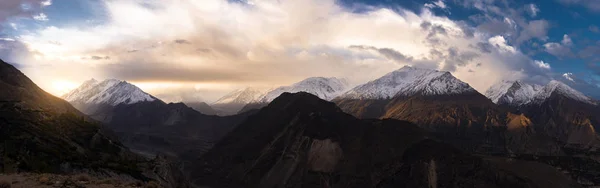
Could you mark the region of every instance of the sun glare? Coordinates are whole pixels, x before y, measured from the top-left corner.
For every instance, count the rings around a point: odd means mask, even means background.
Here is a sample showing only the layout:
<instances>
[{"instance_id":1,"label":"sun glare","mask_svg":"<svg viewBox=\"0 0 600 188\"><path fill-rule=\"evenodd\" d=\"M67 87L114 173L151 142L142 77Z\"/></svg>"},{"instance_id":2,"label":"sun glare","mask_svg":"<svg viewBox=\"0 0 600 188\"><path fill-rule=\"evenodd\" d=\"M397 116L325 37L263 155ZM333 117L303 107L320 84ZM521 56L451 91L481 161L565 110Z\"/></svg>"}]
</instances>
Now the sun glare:
<instances>
[{"instance_id":1,"label":"sun glare","mask_svg":"<svg viewBox=\"0 0 600 188\"><path fill-rule=\"evenodd\" d=\"M63 80L57 80L52 82L52 91L49 92L53 94L56 96L61 96L76 88L79 85L71 81Z\"/></svg>"}]
</instances>

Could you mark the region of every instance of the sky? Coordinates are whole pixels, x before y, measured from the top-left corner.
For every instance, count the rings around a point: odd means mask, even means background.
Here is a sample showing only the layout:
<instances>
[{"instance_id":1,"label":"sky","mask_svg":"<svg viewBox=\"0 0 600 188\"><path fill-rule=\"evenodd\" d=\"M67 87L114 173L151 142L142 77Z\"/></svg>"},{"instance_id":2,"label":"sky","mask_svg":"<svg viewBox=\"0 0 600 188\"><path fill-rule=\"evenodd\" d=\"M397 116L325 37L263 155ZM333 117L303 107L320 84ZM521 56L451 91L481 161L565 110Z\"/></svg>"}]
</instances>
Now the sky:
<instances>
[{"instance_id":1,"label":"sky","mask_svg":"<svg viewBox=\"0 0 600 188\"><path fill-rule=\"evenodd\" d=\"M87 80L94 78L99 80L111 78L125 80L168 102L192 100L210 102L233 90L248 87L270 87L286 85L314 76L347 78L353 85L367 82L406 65L448 71L482 93L493 84L505 80L522 80L543 85L551 80L559 80L591 96L600 97L600 25L600 0L405 0L401 1L383 0L122 0L1 0L0 5L0 58L16 66L41 87L52 94L60 96Z\"/></svg>"}]
</instances>

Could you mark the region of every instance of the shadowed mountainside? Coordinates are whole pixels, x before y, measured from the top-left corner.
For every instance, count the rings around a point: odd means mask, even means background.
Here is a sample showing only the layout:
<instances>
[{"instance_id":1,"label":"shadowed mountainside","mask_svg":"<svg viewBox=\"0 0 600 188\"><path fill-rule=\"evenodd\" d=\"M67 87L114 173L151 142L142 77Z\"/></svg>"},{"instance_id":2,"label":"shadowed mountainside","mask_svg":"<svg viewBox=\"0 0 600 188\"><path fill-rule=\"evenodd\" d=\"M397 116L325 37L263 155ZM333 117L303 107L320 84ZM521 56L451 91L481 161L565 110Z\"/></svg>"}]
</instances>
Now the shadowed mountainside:
<instances>
[{"instance_id":1,"label":"shadowed mountainside","mask_svg":"<svg viewBox=\"0 0 600 188\"><path fill-rule=\"evenodd\" d=\"M491 159L469 155L436 140L424 130L409 122L388 119L380 120L371 119L360 120L344 112L333 103L327 102L307 93L284 93L266 107L250 117L226 136L209 151L196 161L191 174L192 182L198 186L221 187L433 187L578 187L577 184L559 172L546 165L534 162L522 164L531 167L545 167L546 173L552 175L553 179L549 184L539 172L516 172L509 168L500 168L498 163Z\"/></svg>"}]
</instances>

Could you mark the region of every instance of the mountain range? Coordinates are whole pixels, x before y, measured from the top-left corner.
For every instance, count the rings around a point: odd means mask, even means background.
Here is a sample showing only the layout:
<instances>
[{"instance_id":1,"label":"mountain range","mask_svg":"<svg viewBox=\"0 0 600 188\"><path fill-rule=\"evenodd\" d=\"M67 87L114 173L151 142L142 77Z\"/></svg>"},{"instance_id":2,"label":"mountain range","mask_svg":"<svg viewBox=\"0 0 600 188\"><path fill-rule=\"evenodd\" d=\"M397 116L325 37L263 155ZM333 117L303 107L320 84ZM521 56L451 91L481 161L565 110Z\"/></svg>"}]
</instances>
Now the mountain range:
<instances>
[{"instance_id":1,"label":"mountain range","mask_svg":"<svg viewBox=\"0 0 600 188\"><path fill-rule=\"evenodd\" d=\"M207 113L203 110L195 110L200 108L213 109L204 103L188 103L189 107L183 103L166 103L142 90L134 85L124 81L110 79L99 82L93 79L86 82L79 87L62 96L80 110L95 120L102 122L105 126L119 136L124 145L142 154L153 156L160 153L173 157L178 157L190 153L203 153L209 148L221 137L234 127L237 123L245 118L249 113L233 116L226 118L210 114L217 114L217 112Z\"/></svg>"},{"instance_id":2,"label":"mountain range","mask_svg":"<svg viewBox=\"0 0 600 188\"><path fill-rule=\"evenodd\" d=\"M388 188L395 187L580 187L577 183L551 166L539 163L501 157L481 156L470 155L440 141L426 131L409 122L389 119L379 120L369 119L361 120L345 113L333 103L322 100L313 95L301 92L296 94L284 93L254 115L238 126L212 149L195 162L191 175L193 184L204 187L358 187Z\"/></svg>"},{"instance_id":3,"label":"mountain range","mask_svg":"<svg viewBox=\"0 0 600 188\"><path fill-rule=\"evenodd\" d=\"M224 96L212 105L217 109L226 109L230 112L227 114L243 113L255 109L261 108L265 106L270 102L283 93L288 92L292 93L301 92L307 92L326 100L331 100L345 91L350 87L346 80L333 77L326 78L324 77L311 77L287 86L283 86L272 89L262 90L252 88L248 88L241 90L237 90Z\"/></svg>"},{"instance_id":4,"label":"mountain range","mask_svg":"<svg viewBox=\"0 0 600 188\"><path fill-rule=\"evenodd\" d=\"M100 82L93 80L88 81L79 88L63 96L78 108L122 134L133 134L139 137L141 130L145 134L165 138L162 127L175 125L187 127L200 123L204 126L189 128L179 128L187 131L181 135L193 136L189 134L204 130L216 131L215 127L219 127L219 131L208 138L202 138L203 142L212 143L234 127L230 122L239 122L248 115L240 115L238 120L232 121L221 120L227 125L217 125L220 117L204 118L195 118L205 116L196 111L201 111L207 114L230 115L262 108L275 98L285 92L307 92L325 100L331 100L345 112L359 118L389 118L410 121L429 131L433 132L463 150L487 153L526 152L560 153L563 146L570 145L597 147L598 141L595 126L599 125L597 115L598 109L596 101L558 81L551 81L545 86L530 84L520 81L503 81L494 85L483 95L448 72L405 66L374 80L350 89L346 80L334 78L312 77L291 85L268 90L246 88L229 93L212 104L214 111L200 110L193 111L184 104L167 104L126 82L114 80ZM541 111L544 104L549 109L558 108L567 109L563 103L555 104L550 101L562 96L563 100L573 101L587 111L574 110L568 111ZM199 103L196 108L210 109L206 104ZM150 118L146 118L147 114L155 114ZM179 143L189 142L189 138L184 141ZM228 120L233 118L221 117Z\"/></svg>"},{"instance_id":5,"label":"mountain range","mask_svg":"<svg viewBox=\"0 0 600 188\"><path fill-rule=\"evenodd\" d=\"M572 187L600 185L600 164L595 159L600 156L600 142L595 131L600 124L598 101L587 96L559 81L552 81L543 86L517 81L503 81L491 87L484 95L448 72L411 67L407 66L391 72L379 78L352 88L344 79L313 77L291 85L269 90L250 88L234 91L211 104L201 103L197 106L181 103L166 103L127 82L111 79L103 81L90 80L64 96L76 109L65 103L60 103L66 110L98 123L123 143L122 147L147 156L164 154L177 161L177 169L183 173L184 182L188 182L197 187L474 187ZM45 107L50 99L41 99L29 103ZM201 111L207 107L214 108L215 116ZM9 93L4 96L23 95L18 93Z\"/></svg>"}]
</instances>

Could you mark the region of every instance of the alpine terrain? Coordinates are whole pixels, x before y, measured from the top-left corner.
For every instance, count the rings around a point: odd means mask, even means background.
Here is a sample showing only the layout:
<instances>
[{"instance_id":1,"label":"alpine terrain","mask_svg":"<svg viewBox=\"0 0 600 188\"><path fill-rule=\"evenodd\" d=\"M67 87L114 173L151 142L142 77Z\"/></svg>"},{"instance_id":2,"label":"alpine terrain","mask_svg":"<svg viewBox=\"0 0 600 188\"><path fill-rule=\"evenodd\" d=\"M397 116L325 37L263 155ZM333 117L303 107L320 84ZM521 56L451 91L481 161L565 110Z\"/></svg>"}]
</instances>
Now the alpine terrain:
<instances>
[{"instance_id":1,"label":"alpine terrain","mask_svg":"<svg viewBox=\"0 0 600 188\"><path fill-rule=\"evenodd\" d=\"M20 173L25 172L70 174L86 172L95 176L144 181L159 181L161 185L167 187L183 185L176 182L169 166L160 166L153 162L131 152L118 141L111 137L110 131L104 130L99 123L88 118L64 100L53 96L42 90L16 68L0 60L0 113L0 153L0 173ZM65 182L59 182L58 186L66 186Z\"/></svg>"},{"instance_id":2,"label":"alpine terrain","mask_svg":"<svg viewBox=\"0 0 600 188\"><path fill-rule=\"evenodd\" d=\"M432 138L426 131L409 122L389 119L381 120L361 120L345 113L333 103L325 101L311 94L301 92L296 94L286 93L281 95L237 127L211 150L196 161L191 174L192 182L198 187L322 187L343 188L440 187L580 187L576 182L552 167L544 164L500 157L487 157L470 155ZM523 169L538 169L539 171Z\"/></svg>"},{"instance_id":3,"label":"alpine terrain","mask_svg":"<svg viewBox=\"0 0 600 188\"><path fill-rule=\"evenodd\" d=\"M230 92L232 93L227 94L216 101L211 106L221 112L219 115L231 115L236 114L245 106L252 103L258 103L264 96L269 90L249 87L247 88L241 89Z\"/></svg>"},{"instance_id":4,"label":"alpine terrain","mask_svg":"<svg viewBox=\"0 0 600 188\"><path fill-rule=\"evenodd\" d=\"M211 147L220 138L246 117L248 113L225 118L214 115L205 115L182 103L166 103L148 94L132 84L122 81L111 79L100 82L92 80L83 83L80 87L65 95L63 97L94 119L104 123L107 128L115 132L123 142L127 146L139 153L151 156L161 153L172 157L179 158L188 154L201 154Z\"/></svg>"},{"instance_id":5,"label":"alpine terrain","mask_svg":"<svg viewBox=\"0 0 600 188\"><path fill-rule=\"evenodd\" d=\"M349 85L345 79L341 79L333 77L328 78L320 77L312 77L301 81L288 86L282 86L274 89L268 92L258 100L256 102L252 102L248 104L241 109L240 112L244 112L249 110L261 108L265 106L276 98L283 93L287 92L292 93L301 92L305 92L310 93L322 99L326 100L330 100L341 94L348 89Z\"/></svg>"}]
</instances>

